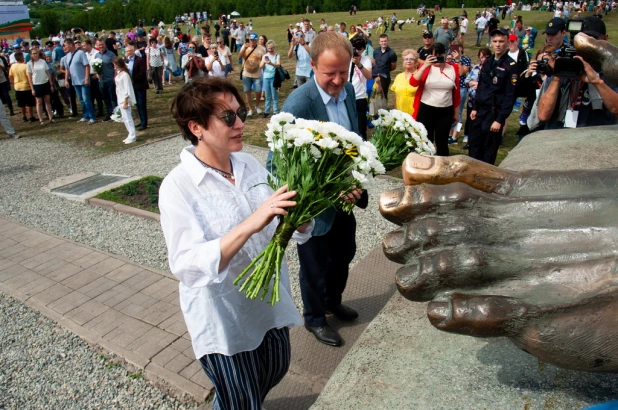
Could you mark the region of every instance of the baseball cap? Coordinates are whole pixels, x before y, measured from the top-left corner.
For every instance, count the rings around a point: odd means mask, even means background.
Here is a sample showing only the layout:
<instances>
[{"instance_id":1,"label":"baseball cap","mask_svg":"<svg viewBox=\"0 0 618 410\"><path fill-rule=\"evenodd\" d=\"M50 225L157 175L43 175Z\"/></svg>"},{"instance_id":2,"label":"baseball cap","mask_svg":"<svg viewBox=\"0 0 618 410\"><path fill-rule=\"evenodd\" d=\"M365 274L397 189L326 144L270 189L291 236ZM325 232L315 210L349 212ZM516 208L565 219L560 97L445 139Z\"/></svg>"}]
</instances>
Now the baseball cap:
<instances>
[{"instance_id":1,"label":"baseball cap","mask_svg":"<svg viewBox=\"0 0 618 410\"><path fill-rule=\"evenodd\" d=\"M299 27L302 25L300 23L295 23L297 24L294 26Z\"/></svg>"},{"instance_id":2,"label":"baseball cap","mask_svg":"<svg viewBox=\"0 0 618 410\"><path fill-rule=\"evenodd\" d=\"M48 51L45 51L44 54L46 56L52 56L52 52Z\"/></svg>"},{"instance_id":3,"label":"baseball cap","mask_svg":"<svg viewBox=\"0 0 618 410\"><path fill-rule=\"evenodd\" d=\"M518 41L518 37L514 34L510 34L508 40L511 41Z\"/></svg>"},{"instance_id":4,"label":"baseball cap","mask_svg":"<svg viewBox=\"0 0 618 410\"><path fill-rule=\"evenodd\" d=\"M58 37L53 37L51 41L54 42L61 42L61 39Z\"/></svg>"},{"instance_id":5,"label":"baseball cap","mask_svg":"<svg viewBox=\"0 0 618 410\"><path fill-rule=\"evenodd\" d=\"M596 16L588 16L584 18L584 19L582 32L592 37L597 38L606 35L606 27L604 21L600 18Z\"/></svg>"},{"instance_id":6,"label":"baseball cap","mask_svg":"<svg viewBox=\"0 0 618 410\"><path fill-rule=\"evenodd\" d=\"M498 29L495 29L490 32L490 36L498 35L509 36L509 33L505 30L501 28L496 28Z\"/></svg>"},{"instance_id":7,"label":"baseball cap","mask_svg":"<svg viewBox=\"0 0 618 410\"><path fill-rule=\"evenodd\" d=\"M33 40L35 41L32 41L32 45L35 46L40 46L40 44L37 40Z\"/></svg>"},{"instance_id":8,"label":"baseball cap","mask_svg":"<svg viewBox=\"0 0 618 410\"><path fill-rule=\"evenodd\" d=\"M22 46L29 46L29 42L25 41L23 41L22 44Z\"/></svg>"},{"instance_id":9,"label":"baseball cap","mask_svg":"<svg viewBox=\"0 0 618 410\"><path fill-rule=\"evenodd\" d=\"M12 48L15 49L19 49L22 47L18 44L14 44Z\"/></svg>"},{"instance_id":10,"label":"baseball cap","mask_svg":"<svg viewBox=\"0 0 618 410\"><path fill-rule=\"evenodd\" d=\"M529 27L526 27L526 31L532 31L533 28L531 26L527 26Z\"/></svg>"},{"instance_id":11,"label":"baseball cap","mask_svg":"<svg viewBox=\"0 0 618 410\"><path fill-rule=\"evenodd\" d=\"M252 33L249 35L249 39L252 40L258 40L259 37L257 33Z\"/></svg>"},{"instance_id":12,"label":"baseball cap","mask_svg":"<svg viewBox=\"0 0 618 410\"><path fill-rule=\"evenodd\" d=\"M542 33L544 34L556 35L559 31L563 31L566 30L566 24L565 20L561 18L555 17L548 22L545 31Z\"/></svg>"},{"instance_id":13,"label":"baseball cap","mask_svg":"<svg viewBox=\"0 0 618 410\"><path fill-rule=\"evenodd\" d=\"M433 38L433 33L431 31L427 30L426 29L423 33L423 38Z\"/></svg>"}]
</instances>

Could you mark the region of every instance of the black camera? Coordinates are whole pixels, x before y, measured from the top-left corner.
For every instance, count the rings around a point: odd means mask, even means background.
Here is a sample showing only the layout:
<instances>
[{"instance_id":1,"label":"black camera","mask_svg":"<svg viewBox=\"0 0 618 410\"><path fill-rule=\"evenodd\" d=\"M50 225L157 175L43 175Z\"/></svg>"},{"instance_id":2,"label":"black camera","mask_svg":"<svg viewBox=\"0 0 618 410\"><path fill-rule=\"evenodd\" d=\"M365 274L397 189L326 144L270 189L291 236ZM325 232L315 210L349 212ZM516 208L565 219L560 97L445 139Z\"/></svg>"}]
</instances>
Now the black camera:
<instances>
[{"instance_id":1,"label":"black camera","mask_svg":"<svg viewBox=\"0 0 618 410\"><path fill-rule=\"evenodd\" d=\"M571 45L573 44L575 35L584 30L584 20L580 19L570 19L567 25L567 31L570 33L571 44L564 44L562 47L555 52L558 58L554 65L554 75L567 78L579 78L584 71L583 61L574 58L577 54L575 47Z\"/></svg>"},{"instance_id":2,"label":"black camera","mask_svg":"<svg viewBox=\"0 0 618 410\"><path fill-rule=\"evenodd\" d=\"M353 57L355 58L360 56L360 53L357 51L359 50L353 49Z\"/></svg>"},{"instance_id":3,"label":"black camera","mask_svg":"<svg viewBox=\"0 0 618 410\"><path fill-rule=\"evenodd\" d=\"M553 70L549 63L549 59L548 58L544 58L541 60L537 61L537 67L536 72L543 75L552 76L553 74Z\"/></svg>"},{"instance_id":4,"label":"black camera","mask_svg":"<svg viewBox=\"0 0 618 410\"><path fill-rule=\"evenodd\" d=\"M217 60L219 58L219 54L217 50L215 50L214 52L214 56Z\"/></svg>"},{"instance_id":5,"label":"black camera","mask_svg":"<svg viewBox=\"0 0 618 410\"><path fill-rule=\"evenodd\" d=\"M436 62L439 63L445 63L446 60L444 55L439 55L441 56L436 56Z\"/></svg>"}]
</instances>

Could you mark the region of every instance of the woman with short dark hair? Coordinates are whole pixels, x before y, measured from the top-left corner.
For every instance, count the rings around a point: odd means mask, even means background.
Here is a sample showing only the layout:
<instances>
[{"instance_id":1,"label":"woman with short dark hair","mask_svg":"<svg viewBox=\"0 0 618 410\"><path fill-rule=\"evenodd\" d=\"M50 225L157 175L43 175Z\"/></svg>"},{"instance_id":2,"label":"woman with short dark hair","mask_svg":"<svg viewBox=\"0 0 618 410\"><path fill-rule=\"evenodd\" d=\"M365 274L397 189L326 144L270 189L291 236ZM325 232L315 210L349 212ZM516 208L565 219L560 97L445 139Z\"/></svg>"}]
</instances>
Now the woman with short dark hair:
<instances>
[{"instance_id":1,"label":"woman with short dark hair","mask_svg":"<svg viewBox=\"0 0 618 410\"><path fill-rule=\"evenodd\" d=\"M192 143L181 151L181 163L166 176L160 188L159 201L162 228L168 249L170 270L179 280L180 303L195 354L215 388L214 409L262 409L262 404L269 391L282 380L290 365L289 327L303 323L292 299L287 268L284 259L279 287L280 301L273 306L260 299L249 299L232 282L266 246L273 236L278 223L274 216L287 214L286 208L297 205L291 200L296 194L285 186L274 192L267 183L268 173L259 161L249 154L241 152L243 131L247 113L245 103L235 86L225 79L217 77L202 77L185 84L172 103L172 113L185 139ZM293 237L302 244L309 239L313 223L298 228Z\"/></svg>"}]
</instances>

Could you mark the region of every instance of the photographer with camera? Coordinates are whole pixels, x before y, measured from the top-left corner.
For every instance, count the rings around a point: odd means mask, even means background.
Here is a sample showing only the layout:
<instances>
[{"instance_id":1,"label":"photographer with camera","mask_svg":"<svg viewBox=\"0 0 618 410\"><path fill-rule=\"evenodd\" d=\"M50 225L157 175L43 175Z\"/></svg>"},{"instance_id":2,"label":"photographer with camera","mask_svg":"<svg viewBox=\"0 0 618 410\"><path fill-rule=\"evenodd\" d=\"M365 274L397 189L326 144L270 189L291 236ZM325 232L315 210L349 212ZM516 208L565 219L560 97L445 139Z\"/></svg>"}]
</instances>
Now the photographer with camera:
<instances>
[{"instance_id":1,"label":"photographer with camera","mask_svg":"<svg viewBox=\"0 0 618 410\"><path fill-rule=\"evenodd\" d=\"M539 64L538 70L540 74L550 71L541 89L541 94L538 104L538 119L545 122L545 129L573 128L616 124L618 112L618 87L606 81L602 73L598 73L582 57L574 55L575 49L567 50L567 56L563 50L556 50L557 55L553 54L546 59L546 64ZM583 33L598 40L607 40L605 24L599 17L589 16L584 19L581 28ZM582 61L580 65L576 60ZM547 64L552 70L547 69Z\"/></svg>"},{"instance_id":2,"label":"photographer with camera","mask_svg":"<svg viewBox=\"0 0 618 410\"><path fill-rule=\"evenodd\" d=\"M410 79L410 85L418 88L415 96L413 116L426 127L428 139L435 144L438 156L449 156L448 139L451 126L459 122L460 87L459 66L446 61L447 50L442 43L436 43L433 47L432 55L428 56L423 64Z\"/></svg>"},{"instance_id":3,"label":"photographer with camera","mask_svg":"<svg viewBox=\"0 0 618 410\"><path fill-rule=\"evenodd\" d=\"M304 38L304 35L300 29L295 32L288 51L288 58L296 57L295 84L299 87L307 82L311 76L310 47L306 42Z\"/></svg>"},{"instance_id":4,"label":"photographer with camera","mask_svg":"<svg viewBox=\"0 0 618 410\"><path fill-rule=\"evenodd\" d=\"M515 88L518 78L517 64L508 54L508 33L501 29L495 29L490 33L494 54L485 60L481 67L474 104L470 114L471 124L469 138L469 156L493 165L502 139L502 130L512 110L515 99Z\"/></svg>"},{"instance_id":5,"label":"photographer with camera","mask_svg":"<svg viewBox=\"0 0 618 410\"><path fill-rule=\"evenodd\" d=\"M353 85L355 92L359 131L363 139L367 140L367 112L368 108L367 91L367 80L372 79L372 63L371 58L363 55L366 45L366 39L360 36L358 36L352 39L353 54L350 66L348 78L349 82Z\"/></svg>"}]
</instances>

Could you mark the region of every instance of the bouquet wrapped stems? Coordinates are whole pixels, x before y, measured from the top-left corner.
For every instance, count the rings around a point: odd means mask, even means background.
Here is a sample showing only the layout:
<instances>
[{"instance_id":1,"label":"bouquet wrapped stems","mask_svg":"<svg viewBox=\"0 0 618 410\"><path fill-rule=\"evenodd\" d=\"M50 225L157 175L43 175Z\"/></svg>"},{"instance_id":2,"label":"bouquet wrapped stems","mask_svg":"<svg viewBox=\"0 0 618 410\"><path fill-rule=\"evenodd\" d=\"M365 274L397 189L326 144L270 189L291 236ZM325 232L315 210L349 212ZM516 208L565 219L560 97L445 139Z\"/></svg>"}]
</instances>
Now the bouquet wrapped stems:
<instances>
[{"instance_id":1,"label":"bouquet wrapped stems","mask_svg":"<svg viewBox=\"0 0 618 410\"><path fill-rule=\"evenodd\" d=\"M294 199L298 205L287 209L287 215L279 217L279 223L270 242L239 275L234 282L249 299L264 299L273 285L269 303L273 305L280 300L279 291L280 275L286 248L296 229L333 206L351 213L354 204L345 202L345 195L369 182L374 175L385 172L383 166L377 159L377 152L371 143L363 141L361 137L336 124L298 119L287 113L281 113L272 117L266 133L270 148L273 152L272 163L276 169L268 181L273 191L286 184L290 190L296 191L297 195Z\"/></svg>"},{"instance_id":2,"label":"bouquet wrapped stems","mask_svg":"<svg viewBox=\"0 0 618 410\"><path fill-rule=\"evenodd\" d=\"M273 305L280 300L279 293L279 285L281 265L287 245L297 227L281 220L272 239L267 246L241 273L234 282L236 286L248 272L255 266L253 271L240 287L240 291L244 291L249 299L253 299L257 298L261 291L260 299L263 301L268 292L270 283L274 274L276 283L271 294L270 304Z\"/></svg>"}]
</instances>

